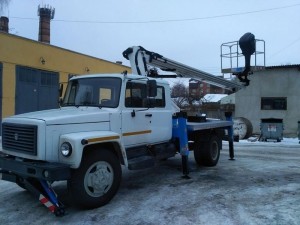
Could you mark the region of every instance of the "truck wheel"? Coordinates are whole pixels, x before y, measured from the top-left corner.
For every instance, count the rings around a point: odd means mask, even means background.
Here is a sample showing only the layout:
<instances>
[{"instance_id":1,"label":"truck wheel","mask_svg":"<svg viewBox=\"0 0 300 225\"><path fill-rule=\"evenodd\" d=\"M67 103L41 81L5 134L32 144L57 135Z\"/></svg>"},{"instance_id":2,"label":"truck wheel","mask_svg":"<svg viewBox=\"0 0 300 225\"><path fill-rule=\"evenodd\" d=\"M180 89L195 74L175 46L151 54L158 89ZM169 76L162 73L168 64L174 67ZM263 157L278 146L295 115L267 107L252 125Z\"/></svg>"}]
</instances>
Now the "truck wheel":
<instances>
[{"instance_id":1,"label":"truck wheel","mask_svg":"<svg viewBox=\"0 0 300 225\"><path fill-rule=\"evenodd\" d=\"M68 186L73 200L76 205L82 208L90 209L102 206L108 203L114 196L118 190L121 181L122 173L121 166L117 156L112 152L106 149L102 149L97 151L93 150L83 157L80 167L72 172L71 178L68 182Z\"/></svg>"},{"instance_id":2,"label":"truck wheel","mask_svg":"<svg viewBox=\"0 0 300 225\"><path fill-rule=\"evenodd\" d=\"M218 137L214 135L214 136L211 137L209 141L205 142L201 141L195 141L194 154L195 161L196 161L198 165L208 166L211 167L217 165L219 158L220 154L220 150L219 143L220 141Z\"/></svg>"}]
</instances>

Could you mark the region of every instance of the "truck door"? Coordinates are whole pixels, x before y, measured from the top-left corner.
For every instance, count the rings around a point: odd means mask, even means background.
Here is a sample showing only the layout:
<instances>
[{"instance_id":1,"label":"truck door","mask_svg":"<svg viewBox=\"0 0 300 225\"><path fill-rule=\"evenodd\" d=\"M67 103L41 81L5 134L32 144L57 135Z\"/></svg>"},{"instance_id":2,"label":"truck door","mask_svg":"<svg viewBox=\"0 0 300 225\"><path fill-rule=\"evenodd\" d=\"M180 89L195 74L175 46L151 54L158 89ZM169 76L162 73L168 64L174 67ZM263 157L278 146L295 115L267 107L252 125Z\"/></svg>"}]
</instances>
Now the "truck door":
<instances>
[{"instance_id":1,"label":"truck door","mask_svg":"<svg viewBox=\"0 0 300 225\"><path fill-rule=\"evenodd\" d=\"M150 143L156 143L165 142L170 140L172 136L172 110L167 105L166 96L166 92L165 87L157 85L157 95L155 98L155 103L152 108L150 108L148 113L151 114L150 128L152 131L150 134Z\"/></svg>"},{"instance_id":2,"label":"truck door","mask_svg":"<svg viewBox=\"0 0 300 225\"><path fill-rule=\"evenodd\" d=\"M141 145L149 143L150 134L153 132L150 127L151 123L151 116L149 111L147 107L145 107L146 102L145 102L147 91L145 82L139 81L129 81L126 85L126 91L125 96L124 107L122 113L122 135L124 142L124 146L128 147Z\"/></svg>"},{"instance_id":3,"label":"truck door","mask_svg":"<svg viewBox=\"0 0 300 225\"><path fill-rule=\"evenodd\" d=\"M131 81L126 84L126 89L124 107L125 105L122 115L122 134L124 142L126 147L139 145L156 143L163 142L170 140L172 133L172 111L166 107L165 90L164 86L157 86L157 95L154 106L150 108L147 104L147 87L145 82L137 81Z\"/></svg>"}]
</instances>

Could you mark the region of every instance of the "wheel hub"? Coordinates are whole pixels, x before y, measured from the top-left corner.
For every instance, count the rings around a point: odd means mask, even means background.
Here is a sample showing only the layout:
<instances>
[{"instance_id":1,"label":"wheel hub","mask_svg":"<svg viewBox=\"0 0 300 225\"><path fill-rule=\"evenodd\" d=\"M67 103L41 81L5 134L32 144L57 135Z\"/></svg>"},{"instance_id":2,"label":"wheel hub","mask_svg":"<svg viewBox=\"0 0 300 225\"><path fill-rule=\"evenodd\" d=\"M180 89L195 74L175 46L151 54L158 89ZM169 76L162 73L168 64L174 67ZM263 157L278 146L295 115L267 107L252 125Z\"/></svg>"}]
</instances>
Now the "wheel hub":
<instances>
[{"instance_id":1,"label":"wheel hub","mask_svg":"<svg viewBox=\"0 0 300 225\"><path fill-rule=\"evenodd\" d=\"M98 197L103 195L104 194L111 188L113 181L114 174L113 171L112 167L107 162L101 161L102 162L97 162L90 166L85 176L84 183L85 188L88 194L94 197Z\"/></svg>"}]
</instances>

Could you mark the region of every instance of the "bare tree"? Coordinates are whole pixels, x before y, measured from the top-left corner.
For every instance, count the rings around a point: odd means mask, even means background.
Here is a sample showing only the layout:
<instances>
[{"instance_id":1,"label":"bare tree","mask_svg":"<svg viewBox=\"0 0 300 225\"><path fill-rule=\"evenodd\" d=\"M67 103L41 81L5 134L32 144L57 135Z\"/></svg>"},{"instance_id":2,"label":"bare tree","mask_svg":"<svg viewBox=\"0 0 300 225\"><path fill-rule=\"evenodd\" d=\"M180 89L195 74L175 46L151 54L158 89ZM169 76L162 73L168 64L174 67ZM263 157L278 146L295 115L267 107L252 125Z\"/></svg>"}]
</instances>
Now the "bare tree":
<instances>
[{"instance_id":1,"label":"bare tree","mask_svg":"<svg viewBox=\"0 0 300 225\"><path fill-rule=\"evenodd\" d=\"M188 89L181 81L177 81L179 82L175 83L171 89L171 97L174 98L179 97L183 97L187 98L188 96Z\"/></svg>"},{"instance_id":2,"label":"bare tree","mask_svg":"<svg viewBox=\"0 0 300 225\"><path fill-rule=\"evenodd\" d=\"M188 89L181 81L177 81L179 82L175 83L171 89L171 96L173 99L173 100L178 107L183 108L189 105L189 94Z\"/></svg>"},{"instance_id":3,"label":"bare tree","mask_svg":"<svg viewBox=\"0 0 300 225\"><path fill-rule=\"evenodd\" d=\"M6 9L8 6L10 2L10 0L0 0L0 16L3 12L5 8Z\"/></svg>"}]
</instances>

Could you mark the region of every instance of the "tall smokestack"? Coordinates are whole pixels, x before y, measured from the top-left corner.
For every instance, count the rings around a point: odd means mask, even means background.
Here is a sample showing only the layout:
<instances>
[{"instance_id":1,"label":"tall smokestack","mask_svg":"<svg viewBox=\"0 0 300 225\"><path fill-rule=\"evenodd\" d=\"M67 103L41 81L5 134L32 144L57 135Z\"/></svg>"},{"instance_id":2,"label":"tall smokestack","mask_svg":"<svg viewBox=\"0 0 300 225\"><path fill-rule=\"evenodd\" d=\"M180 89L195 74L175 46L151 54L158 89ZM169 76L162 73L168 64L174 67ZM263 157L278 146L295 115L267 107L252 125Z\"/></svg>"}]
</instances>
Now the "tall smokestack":
<instances>
[{"instance_id":1,"label":"tall smokestack","mask_svg":"<svg viewBox=\"0 0 300 225\"><path fill-rule=\"evenodd\" d=\"M49 6L40 7L39 5L38 10L38 14L40 18L39 23L39 39L37 39L41 42L48 43L49 45L50 41L50 20L54 18L55 10L55 9L48 5Z\"/></svg>"},{"instance_id":2,"label":"tall smokestack","mask_svg":"<svg viewBox=\"0 0 300 225\"><path fill-rule=\"evenodd\" d=\"M9 19L7 17L1 16L0 19L0 31L8 33L9 28L8 27Z\"/></svg>"},{"instance_id":3,"label":"tall smokestack","mask_svg":"<svg viewBox=\"0 0 300 225\"><path fill-rule=\"evenodd\" d=\"M5 32L8 33L9 27L8 28L9 21L8 17L4 16L2 15L4 15L4 11L6 11L6 9L7 9L10 2L10 0L0 0L0 16L1 14L0 21L0 30L1 32Z\"/></svg>"}]
</instances>

